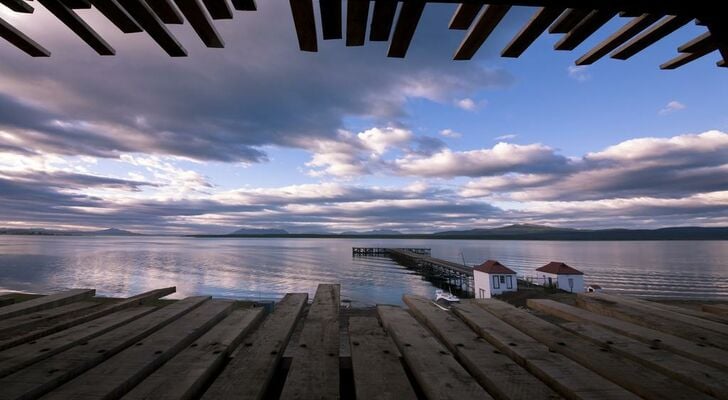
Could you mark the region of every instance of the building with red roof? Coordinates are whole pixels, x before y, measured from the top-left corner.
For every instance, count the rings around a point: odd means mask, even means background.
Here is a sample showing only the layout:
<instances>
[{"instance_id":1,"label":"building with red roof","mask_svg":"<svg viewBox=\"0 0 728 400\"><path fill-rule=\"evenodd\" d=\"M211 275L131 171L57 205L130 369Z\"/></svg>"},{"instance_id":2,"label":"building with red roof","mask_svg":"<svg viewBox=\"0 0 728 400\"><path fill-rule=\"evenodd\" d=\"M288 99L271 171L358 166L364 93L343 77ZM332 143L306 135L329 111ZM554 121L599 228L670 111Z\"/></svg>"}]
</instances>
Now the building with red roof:
<instances>
[{"instance_id":1,"label":"building with red roof","mask_svg":"<svg viewBox=\"0 0 728 400\"><path fill-rule=\"evenodd\" d=\"M562 262L552 262L553 261L537 269L536 270L538 282L546 286L558 288L568 292L576 293L580 293L584 292L584 281L582 272Z\"/></svg>"},{"instance_id":2,"label":"building with red roof","mask_svg":"<svg viewBox=\"0 0 728 400\"><path fill-rule=\"evenodd\" d=\"M507 267L495 260L486 260L488 261L474 267L474 276L475 294L476 298L489 298L506 292L517 291L517 285L516 272Z\"/></svg>"}]
</instances>

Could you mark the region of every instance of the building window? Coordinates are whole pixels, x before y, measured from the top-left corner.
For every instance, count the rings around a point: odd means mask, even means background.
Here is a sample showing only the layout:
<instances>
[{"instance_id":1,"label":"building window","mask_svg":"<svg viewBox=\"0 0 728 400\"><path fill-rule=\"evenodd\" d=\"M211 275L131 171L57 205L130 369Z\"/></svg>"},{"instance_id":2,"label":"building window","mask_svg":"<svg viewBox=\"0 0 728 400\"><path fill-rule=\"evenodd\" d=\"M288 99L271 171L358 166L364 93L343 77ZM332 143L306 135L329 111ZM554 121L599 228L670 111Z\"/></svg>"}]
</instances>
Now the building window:
<instances>
[{"instance_id":1,"label":"building window","mask_svg":"<svg viewBox=\"0 0 728 400\"><path fill-rule=\"evenodd\" d=\"M512 277L513 276L508 276L507 279L507 287L508 289L512 289L513 288Z\"/></svg>"},{"instance_id":2,"label":"building window","mask_svg":"<svg viewBox=\"0 0 728 400\"><path fill-rule=\"evenodd\" d=\"M573 278L568 278L568 282L570 290L570 292L573 292L574 285L574 281Z\"/></svg>"},{"instance_id":3,"label":"building window","mask_svg":"<svg viewBox=\"0 0 728 400\"><path fill-rule=\"evenodd\" d=\"M483 289L479 289L479 298L486 298L485 295L485 290Z\"/></svg>"},{"instance_id":4,"label":"building window","mask_svg":"<svg viewBox=\"0 0 728 400\"><path fill-rule=\"evenodd\" d=\"M495 289L499 289L500 287L500 282L498 278L498 276L493 276L493 286Z\"/></svg>"},{"instance_id":5,"label":"building window","mask_svg":"<svg viewBox=\"0 0 728 400\"><path fill-rule=\"evenodd\" d=\"M500 276L500 283L504 284L505 282L505 276Z\"/></svg>"}]
</instances>

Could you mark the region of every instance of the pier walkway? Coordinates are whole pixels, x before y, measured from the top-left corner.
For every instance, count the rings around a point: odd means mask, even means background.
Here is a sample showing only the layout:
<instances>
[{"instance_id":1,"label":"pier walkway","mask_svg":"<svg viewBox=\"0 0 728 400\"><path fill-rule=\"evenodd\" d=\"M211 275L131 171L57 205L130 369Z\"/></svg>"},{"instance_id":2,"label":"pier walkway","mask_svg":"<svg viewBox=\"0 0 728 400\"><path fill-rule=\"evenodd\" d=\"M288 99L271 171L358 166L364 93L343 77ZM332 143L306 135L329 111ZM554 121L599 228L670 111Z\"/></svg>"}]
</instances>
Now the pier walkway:
<instances>
[{"instance_id":1,"label":"pier walkway","mask_svg":"<svg viewBox=\"0 0 728 400\"><path fill-rule=\"evenodd\" d=\"M339 285L320 284L310 305L307 293L287 293L269 313L251 304L197 296L175 301L157 300L175 290L167 287L124 299L98 299L92 289L76 289L0 306L0 399L398 399L475 399L524 400L553 399L728 399L728 324L725 315L628 298L597 294L559 296L572 304L547 299L529 300L527 311L498 300L466 300L447 310L422 297L403 295L404 307L381 305L374 310L349 310L340 307Z\"/></svg>"}]
</instances>

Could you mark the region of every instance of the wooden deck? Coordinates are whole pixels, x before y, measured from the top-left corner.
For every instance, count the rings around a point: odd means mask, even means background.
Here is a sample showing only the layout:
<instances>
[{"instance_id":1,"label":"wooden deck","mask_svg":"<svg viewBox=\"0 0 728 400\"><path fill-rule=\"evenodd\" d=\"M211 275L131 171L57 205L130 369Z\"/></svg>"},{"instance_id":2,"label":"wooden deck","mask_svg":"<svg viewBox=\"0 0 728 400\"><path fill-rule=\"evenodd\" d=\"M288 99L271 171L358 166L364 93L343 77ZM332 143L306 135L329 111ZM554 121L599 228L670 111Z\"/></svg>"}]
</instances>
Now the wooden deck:
<instances>
[{"instance_id":1,"label":"wooden deck","mask_svg":"<svg viewBox=\"0 0 728 400\"><path fill-rule=\"evenodd\" d=\"M728 326L723 311L726 305L714 304L699 310L604 294L580 295L528 301L529 309L520 309L499 300L467 300L447 310L422 297L404 295L405 307L381 305L374 310L349 310L340 308L339 285L321 284L310 306L307 294L289 293L268 313L252 304L198 296L176 301L157 300L173 292L174 288L159 289L126 299L96 299L93 289L77 289L16 302L13 295L4 295L0 313L0 399L367 399L714 399L728 399Z\"/></svg>"}]
</instances>

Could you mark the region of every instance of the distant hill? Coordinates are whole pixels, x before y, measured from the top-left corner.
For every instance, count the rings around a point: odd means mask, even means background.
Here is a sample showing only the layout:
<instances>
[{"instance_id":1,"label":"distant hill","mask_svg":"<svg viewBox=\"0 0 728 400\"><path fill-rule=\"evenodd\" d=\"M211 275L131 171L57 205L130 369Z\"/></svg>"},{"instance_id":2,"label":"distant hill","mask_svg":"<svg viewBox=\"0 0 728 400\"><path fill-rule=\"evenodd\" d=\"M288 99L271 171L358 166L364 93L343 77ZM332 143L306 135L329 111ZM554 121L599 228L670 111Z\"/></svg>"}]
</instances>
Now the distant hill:
<instances>
[{"instance_id":1,"label":"distant hill","mask_svg":"<svg viewBox=\"0 0 728 400\"><path fill-rule=\"evenodd\" d=\"M391 230L373 230L369 231L360 232L354 231L348 231L340 233L340 235L348 236L363 235L402 235L402 233L397 231Z\"/></svg>"},{"instance_id":2,"label":"distant hill","mask_svg":"<svg viewBox=\"0 0 728 400\"><path fill-rule=\"evenodd\" d=\"M461 231L451 231L437 232L432 235L439 236L449 236L454 235L458 236L467 235L503 235L546 234L560 232L573 232L578 230L570 228L560 228L542 225L528 224L515 224L496 228L482 229L476 229Z\"/></svg>"},{"instance_id":3,"label":"distant hill","mask_svg":"<svg viewBox=\"0 0 728 400\"><path fill-rule=\"evenodd\" d=\"M81 231L59 230L53 230L41 228L0 228L0 234L17 235L32 235L55 236L142 236L142 234L116 228L112 228L95 231Z\"/></svg>"},{"instance_id":4,"label":"distant hill","mask_svg":"<svg viewBox=\"0 0 728 400\"><path fill-rule=\"evenodd\" d=\"M250 229L242 228L244 229L239 229L229 234L230 235L287 235L290 233L285 230L281 229Z\"/></svg>"},{"instance_id":5,"label":"distant hill","mask_svg":"<svg viewBox=\"0 0 728 400\"><path fill-rule=\"evenodd\" d=\"M450 231L433 233L432 237L472 239L535 240L728 240L728 227L675 227L655 229L616 229L588 230L532 225L512 225L503 227L488 229L478 229L462 231Z\"/></svg>"},{"instance_id":6,"label":"distant hill","mask_svg":"<svg viewBox=\"0 0 728 400\"><path fill-rule=\"evenodd\" d=\"M96 231L82 233L82 235L99 236L141 236L141 234L125 230L114 228L107 229Z\"/></svg>"}]
</instances>

